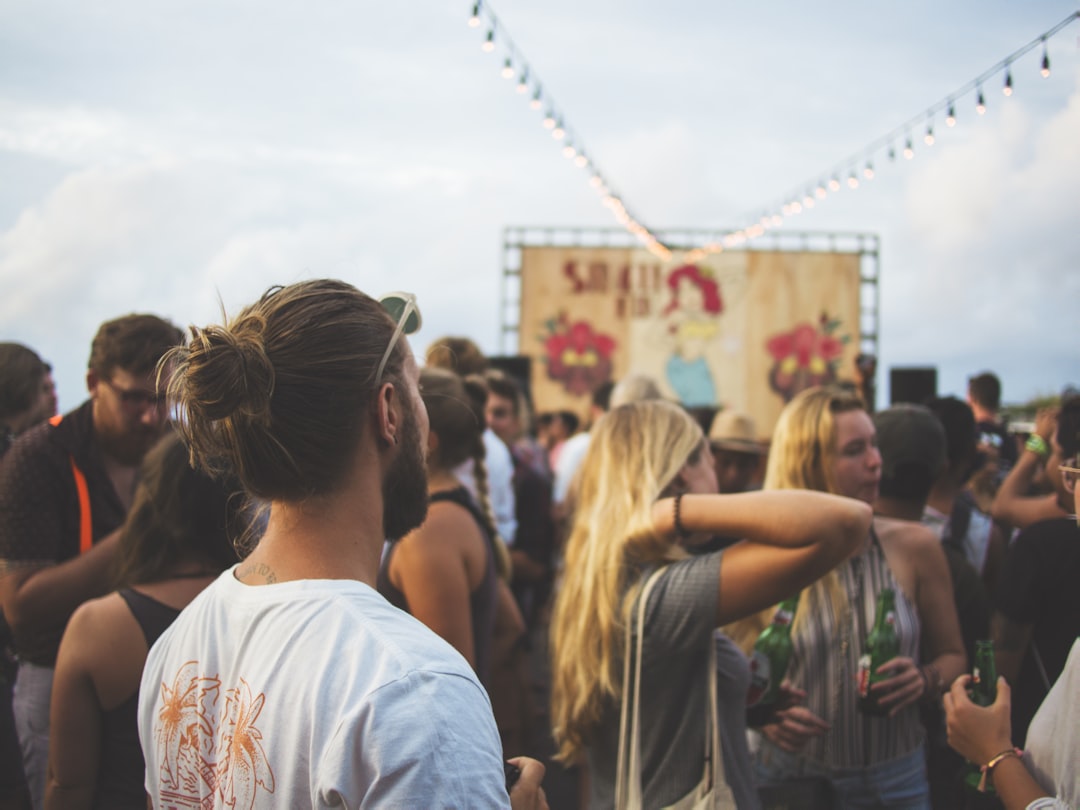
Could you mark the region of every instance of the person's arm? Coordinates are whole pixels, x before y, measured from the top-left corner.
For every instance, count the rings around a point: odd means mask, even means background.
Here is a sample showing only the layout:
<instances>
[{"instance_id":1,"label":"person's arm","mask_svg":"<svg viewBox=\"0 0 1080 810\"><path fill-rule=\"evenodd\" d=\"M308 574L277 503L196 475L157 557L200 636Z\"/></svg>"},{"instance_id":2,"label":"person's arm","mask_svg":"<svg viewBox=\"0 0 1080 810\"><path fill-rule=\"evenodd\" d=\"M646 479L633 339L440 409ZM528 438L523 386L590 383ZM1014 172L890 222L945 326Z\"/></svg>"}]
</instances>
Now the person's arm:
<instances>
[{"instance_id":1,"label":"person's arm","mask_svg":"<svg viewBox=\"0 0 1080 810\"><path fill-rule=\"evenodd\" d=\"M17 643L22 639L32 639L51 634L59 635L71 615L78 606L89 599L102 595L110 589L112 567L119 541L119 528L84 553L63 562L50 565L43 563L16 566L0 580L0 598L3 604L3 610Z\"/></svg>"},{"instance_id":2,"label":"person's arm","mask_svg":"<svg viewBox=\"0 0 1080 810\"><path fill-rule=\"evenodd\" d=\"M724 495L684 495L680 501L680 526L684 531L742 537L748 540L725 549L719 577L719 594L716 623L721 626L774 605L818 579L857 550L868 536L871 514L869 506L859 501L828 494L799 490L786 490ZM654 527L659 534L670 536L676 535L673 497L656 502L653 509Z\"/></svg>"},{"instance_id":3,"label":"person's arm","mask_svg":"<svg viewBox=\"0 0 1080 810\"><path fill-rule=\"evenodd\" d=\"M969 699L966 689L971 676L965 675L956 679L944 700L948 741L951 747L971 762L983 767L1005 752L1012 750L1010 713L1011 709L1011 690L1003 677L998 677L996 701L988 707L979 707ZM1050 796L1034 779L1018 757L1007 755L999 761L988 775L987 782L992 784L1006 810L1024 810L1032 801Z\"/></svg>"},{"instance_id":4,"label":"person's arm","mask_svg":"<svg viewBox=\"0 0 1080 810\"><path fill-rule=\"evenodd\" d=\"M937 538L922 526L912 525L904 542L904 551L914 561L917 578L915 605L929 660L920 668L910 657L897 657L880 667L878 672L893 672L893 677L875 684L874 690L879 693L879 703L890 708L889 716L894 716L905 707L927 695L936 700L946 686L964 673L967 663L953 593L952 582L944 552Z\"/></svg>"},{"instance_id":5,"label":"person's arm","mask_svg":"<svg viewBox=\"0 0 1080 810\"><path fill-rule=\"evenodd\" d=\"M431 508L423 525L398 542L391 560L390 575L393 583L405 596L411 614L458 650L471 666L475 667L475 650L472 626L469 579L464 550L463 534L478 533L475 523L470 515L461 508Z\"/></svg>"},{"instance_id":6,"label":"person's arm","mask_svg":"<svg viewBox=\"0 0 1080 810\"><path fill-rule=\"evenodd\" d=\"M92 674L95 650L100 642L91 631L93 606L88 605L75 612L63 637L57 659L51 695L49 750L45 803L46 810L87 810L93 806L99 766L102 713Z\"/></svg>"},{"instance_id":7,"label":"person's arm","mask_svg":"<svg viewBox=\"0 0 1080 810\"><path fill-rule=\"evenodd\" d=\"M1029 496L1034 479L1045 464L1046 456L1025 448L1017 462L1001 485L991 507L992 517L1018 528L1023 528L1042 520L1068 516L1059 504L1056 494ZM1048 449L1057 427L1057 411L1053 409L1039 410L1033 435L1040 438Z\"/></svg>"}]
</instances>

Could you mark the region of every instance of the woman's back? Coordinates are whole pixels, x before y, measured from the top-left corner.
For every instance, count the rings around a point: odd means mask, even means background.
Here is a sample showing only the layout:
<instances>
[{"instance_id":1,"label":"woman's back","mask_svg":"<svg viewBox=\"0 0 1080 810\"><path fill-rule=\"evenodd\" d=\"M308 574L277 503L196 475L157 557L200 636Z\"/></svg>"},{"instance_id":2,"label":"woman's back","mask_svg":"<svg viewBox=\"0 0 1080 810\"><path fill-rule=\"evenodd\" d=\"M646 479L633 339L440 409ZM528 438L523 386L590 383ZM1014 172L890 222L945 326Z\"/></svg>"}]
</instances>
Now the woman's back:
<instances>
[{"instance_id":1,"label":"woman's back","mask_svg":"<svg viewBox=\"0 0 1080 810\"><path fill-rule=\"evenodd\" d=\"M473 499L463 486L431 493L428 518L424 526L390 546L383 558L378 577L378 590L395 606L414 615L458 649L468 659L483 684L488 685L497 594L497 579L492 538ZM466 631L469 639L461 638Z\"/></svg>"}]
</instances>

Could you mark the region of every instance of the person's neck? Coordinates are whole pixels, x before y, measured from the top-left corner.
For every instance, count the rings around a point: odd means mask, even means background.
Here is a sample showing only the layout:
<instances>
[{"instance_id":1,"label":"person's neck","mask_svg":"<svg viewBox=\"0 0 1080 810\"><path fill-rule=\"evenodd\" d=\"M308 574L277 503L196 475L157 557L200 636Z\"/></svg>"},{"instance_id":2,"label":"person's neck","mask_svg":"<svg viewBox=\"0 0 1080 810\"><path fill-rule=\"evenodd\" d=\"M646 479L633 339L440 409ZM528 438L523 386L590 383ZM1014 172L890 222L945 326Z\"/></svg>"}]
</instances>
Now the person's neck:
<instances>
[{"instance_id":1,"label":"person's neck","mask_svg":"<svg viewBox=\"0 0 1080 810\"><path fill-rule=\"evenodd\" d=\"M976 422L984 423L985 422L997 423L998 421L996 412L990 410L976 403L972 403L972 409Z\"/></svg>"},{"instance_id":2,"label":"person's neck","mask_svg":"<svg viewBox=\"0 0 1080 810\"><path fill-rule=\"evenodd\" d=\"M383 525L382 461L376 450L360 451L351 472L335 491L327 495L296 502L276 501L272 503L266 531L255 550L238 567L236 577L247 584L264 584L306 579L354 579L375 587L384 542Z\"/></svg>"},{"instance_id":3,"label":"person's neck","mask_svg":"<svg viewBox=\"0 0 1080 810\"><path fill-rule=\"evenodd\" d=\"M927 506L931 507L941 513L947 515L951 513L956 499L963 489L962 485L958 484L946 476L944 476L936 482L927 498Z\"/></svg>"},{"instance_id":4,"label":"person's neck","mask_svg":"<svg viewBox=\"0 0 1080 810\"><path fill-rule=\"evenodd\" d=\"M879 496L874 505L874 513L882 517L917 522L921 520L924 507L924 502L885 496Z\"/></svg>"},{"instance_id":5,"label":"person's neck","mask_svg":"<svg viewBox=\"0 0 1080 810\"><path fill-rule=\"evenodd\" d=\"M429 494L442 491L456 489L462 486L461 481L449 470L437 469L430 469L428 473L427 489Z\"/></svg>"}]
</instances>

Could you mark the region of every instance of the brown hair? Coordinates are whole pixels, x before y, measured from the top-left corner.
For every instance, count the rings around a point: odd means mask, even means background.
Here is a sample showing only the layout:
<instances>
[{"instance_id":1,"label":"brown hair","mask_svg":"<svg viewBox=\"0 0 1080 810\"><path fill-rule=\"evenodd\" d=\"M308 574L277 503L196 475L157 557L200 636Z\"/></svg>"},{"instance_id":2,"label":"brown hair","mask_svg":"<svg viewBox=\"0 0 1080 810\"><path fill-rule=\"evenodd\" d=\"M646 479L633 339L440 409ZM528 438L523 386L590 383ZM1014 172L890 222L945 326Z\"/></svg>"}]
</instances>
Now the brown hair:
<instances>
[{"instance_id":1,"label":"brown hair","mask_svg":"<svg viewBox=\"0 0 1080 810\"><path fill-rule=\"evenodd\" d=\"M487 394L483 379L476 376L464 379L449 371L437 368L423 368L420 376L422 397L429 416L430 431L438 437L437 447L429 453L429 465L438 469L451 471L467 459L473 459L478 501L485 529L495 541L496 566L501 577L507 578L509 574L508 554L499 537L490 501L487 476L486 453L483 437L485 426L484 408Z\"/></svg>"},{"instance_id":2,"label":"brown hair","mask_svg":"<svg viewBox=\"0 0 1080 810\"><path fill-rule=\"evenodd\" d=\"M470 338L449 336L441 338L430 345L426 353L425 365L448 370L463 376L474 374L482 374L487 368L487 359L477 345Z\"/></svg>"},{"instance_id":3,"label":"brown hair","mask_svg":"<svg viewBox=\"0 0 1080 810\"><path fill-rule=\"evenodd\" d=\"M192 327L192 343L169 354L177 366L168 391L180 414L178 428L191 448L192 459L208 472L233 469L248 492L264 500L298 501L333 492L340 484L363 433L363 421L376 396L375 372L396 325L378 302L343 281L315 280L273 288L222 326ZM384 371L383 382L400 382L407 349L406 341L398 341Z\"/></svg>"},{"instance_id":4,"label":"brown hair","mask_svg":"<svg viewBox=\"0 0 1080 810\"><path fill-rule=\"evenodd\" d=\"M0 420L5 420L23 413L34 405L41 393L41 383L49 367L33 350L21 344L12 342L0 343Z\"/></svg>"},{"instance_id":5,"label":"brown hair","mask_svg":"<svg viewBox=\"0 0 1080 810\"><path fill-rule=\"evenodd\" d=\"M151 373L163 355L183 343L183 333L175 325L154 315L146 314L132 314L102 323L92 342L88 368L102 376L108 376L116 367L135 375L145 375Z\"/></svg>"},{"instance_id":6,"label":"brown hair","mask_svg":"<svg viewBox=\"0 0 1080 810\"><path fill-rule=\"evenodd\" d=\"M177 564L188 560L197 561L212 571L222 571L239 560L230 538L242 533L243 496L235 479L214 480L190 466L187 449L175 434L169 433L145 456L134 501L121 532L117 560L117 585L125 585L158 581L174 575Z\"/></svg>"}]
</instances>

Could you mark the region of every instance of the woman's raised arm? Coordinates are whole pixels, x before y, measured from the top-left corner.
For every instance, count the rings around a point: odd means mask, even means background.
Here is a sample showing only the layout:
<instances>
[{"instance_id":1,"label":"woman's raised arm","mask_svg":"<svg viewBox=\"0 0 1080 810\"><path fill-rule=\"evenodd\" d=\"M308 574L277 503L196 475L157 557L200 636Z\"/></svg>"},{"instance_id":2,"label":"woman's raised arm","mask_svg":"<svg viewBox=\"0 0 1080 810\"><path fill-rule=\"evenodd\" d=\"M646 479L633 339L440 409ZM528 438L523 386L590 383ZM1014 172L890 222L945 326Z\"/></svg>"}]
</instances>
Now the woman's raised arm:
<instances>
[{"instance_id":1,"label":"woman's raised arm","mask_svg":"<svg viewBox=\"0 0 1080 810\"><path fill-rule=\"evenodd\" d=\"M727 495L683 495L679 500L679 527L683 533L708 533L746 538L745 542L726 548L720 570L717 624L722 625L743 618L779 602L816 580L859 549L868 538L872 514L869 506L861 501L828 494L801 490L784 490ZM665 498L657 502L653 511L655 529L662 534L670 536L679 533L675 524L675 498Z\"/></svg>"}]
</instances>

